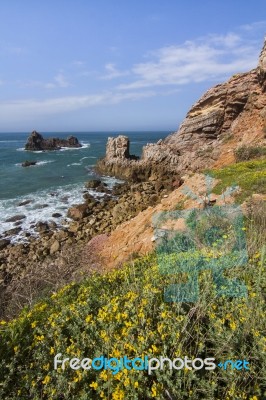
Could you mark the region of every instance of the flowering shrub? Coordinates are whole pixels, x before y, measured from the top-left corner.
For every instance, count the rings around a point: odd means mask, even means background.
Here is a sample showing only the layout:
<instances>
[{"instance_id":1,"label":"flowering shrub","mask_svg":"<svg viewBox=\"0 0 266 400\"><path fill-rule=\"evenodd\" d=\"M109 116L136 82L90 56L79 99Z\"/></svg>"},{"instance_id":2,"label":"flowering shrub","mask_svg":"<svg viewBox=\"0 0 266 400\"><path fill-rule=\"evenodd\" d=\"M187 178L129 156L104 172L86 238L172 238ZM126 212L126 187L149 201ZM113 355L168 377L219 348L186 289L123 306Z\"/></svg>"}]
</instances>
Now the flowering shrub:
<instances>
[{"instance_id":1,"label":"flowering shrub","mask_svg":"<svg viewBox=\"0 0 266 400\"><path fill-rule=\"evenodd\" d=\"M95 275L82 283L69 285L29 310L24 310L18 318L8 323L1 321L0 350L0 398L7 400L14 399L134 399L259 399L265 389L265 353L266 349L265 326L265 267L262 253L256 252L245 268L234 269L234 276L245 281L249 291L248 298L216 297L210 271L203 271L199 276L200 294L197 303L164 303L162 288L173 281L173 277L159 273L155 255L149 255L106 275ZM183 357L196 358L214 357L218 360L235 359L247 359L250 363L250 371L245 371L215 369L214 371L156 370L149 376L147 371L123 370L114 375L109 371L59 369L54 371L53 360L56 353L62 353L64 357L96 357L101 355L118 358L125 355L129 358L149 356ZM228 270L228 277L232 271Z\"/></svg>"}]
</instances>

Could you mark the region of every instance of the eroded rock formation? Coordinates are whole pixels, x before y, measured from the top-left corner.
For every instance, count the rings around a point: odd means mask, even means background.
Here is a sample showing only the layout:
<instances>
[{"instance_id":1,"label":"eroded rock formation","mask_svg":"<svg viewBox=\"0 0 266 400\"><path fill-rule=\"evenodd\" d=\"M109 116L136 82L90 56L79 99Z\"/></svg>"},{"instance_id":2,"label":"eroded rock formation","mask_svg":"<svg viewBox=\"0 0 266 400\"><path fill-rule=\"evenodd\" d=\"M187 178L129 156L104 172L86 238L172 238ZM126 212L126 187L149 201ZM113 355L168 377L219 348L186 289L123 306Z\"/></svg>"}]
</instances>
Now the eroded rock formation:
<instances>
[{"instance_id":1,"label":"eroded rock formation","mask_svg":"<svg viewBox=\"0 0 266 400\"><path fill-rule=\"evenodd\" d=\"M131 161L124 155L129 153L128 142L124 137L126 145L123 153L108 151L109 147L119 149L120 139L109 138L106 157L98 165L98 171L128 178L139 173L146 177L152 175L154 170L159 168L170 173L182 174L186 172L195 172L207 167L212 167L224 165L234 162L234 151L238 146L260 144L265 145L266 111L266 40L259 58L258 67L246 73L236 74L227 81L208 90L192 107L178 130L164 139L155 144L147 144L143 149L140 161Z\"/></svg>"},{"instance_id":2,"label":"eroded rock formation","mask_svg":"<svg viewBox=\"0 0 266 400\"><path fill-rule=\"evenodd\" d=\"M72 136L68 137L67 139L53 138L44 139L42 135L36 131L33 131L29 137L25 146L25 150L34 151L54 150L58 150L64 147L78 148L82 146L81 145L76 137Z\"/></svg>"}]
</instances>

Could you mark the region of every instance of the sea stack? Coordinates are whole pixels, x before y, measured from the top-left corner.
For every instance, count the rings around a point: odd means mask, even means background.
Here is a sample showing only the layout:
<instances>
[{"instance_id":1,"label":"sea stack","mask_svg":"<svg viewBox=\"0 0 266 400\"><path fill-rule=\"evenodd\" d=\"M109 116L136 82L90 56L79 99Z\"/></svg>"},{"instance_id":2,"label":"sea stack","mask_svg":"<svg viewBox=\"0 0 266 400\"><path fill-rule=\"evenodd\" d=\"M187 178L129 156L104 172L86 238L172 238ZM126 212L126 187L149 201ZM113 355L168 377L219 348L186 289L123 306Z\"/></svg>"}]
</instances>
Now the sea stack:
<instances>
[{"instance_id":1,"label":"sea stack","mask_svg":"<svg viewBox=\"0 0 266 400\"><path fill-rule=\"evenodd\" d=\"M33 131L28 138L27 142L25 146L25 150L34 151L42 151L59 150L63 147L75 148L79 148L82 147L77 138L73 136L69 136L67 139L53 138L44 139L42 135L36 131Z\"/></svg>"}]
</instances>

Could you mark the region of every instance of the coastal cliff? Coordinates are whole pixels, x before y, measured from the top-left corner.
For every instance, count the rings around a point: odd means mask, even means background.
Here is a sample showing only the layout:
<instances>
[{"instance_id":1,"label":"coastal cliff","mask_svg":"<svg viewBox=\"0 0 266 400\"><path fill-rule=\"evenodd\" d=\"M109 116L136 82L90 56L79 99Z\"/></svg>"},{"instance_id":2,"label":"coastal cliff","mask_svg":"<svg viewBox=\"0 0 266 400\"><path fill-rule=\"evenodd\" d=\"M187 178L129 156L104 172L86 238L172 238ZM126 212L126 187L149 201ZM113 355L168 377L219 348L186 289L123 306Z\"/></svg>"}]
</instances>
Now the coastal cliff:
<instances>
[{"instance_id":1,"label":"coastal cliff","mask_svg":"<svg viewBox=\"0 0 266 400\"><path fill-rule=\"evenodd\" d=\"M207 91L192 107L177 131L156 143L144 146L140 160L133 160L129 153L128 139L123 136L108 139L106 157L98 162L97 167L98 171L134 180L136 176L147 178L153 175L155 170L163 175L166 170L168 174L181 174L199 171L205 168L226 165L235 161L234 151L241 146L261 145L265 144L266 110L266 39L259 58L258 66L249 72L234 75L226 82L215 86ZM123 141L128 150L121 156L117 150L115 157L110 150L110 142L114 149L118 149Z\"/></svg>"}]
</instances>

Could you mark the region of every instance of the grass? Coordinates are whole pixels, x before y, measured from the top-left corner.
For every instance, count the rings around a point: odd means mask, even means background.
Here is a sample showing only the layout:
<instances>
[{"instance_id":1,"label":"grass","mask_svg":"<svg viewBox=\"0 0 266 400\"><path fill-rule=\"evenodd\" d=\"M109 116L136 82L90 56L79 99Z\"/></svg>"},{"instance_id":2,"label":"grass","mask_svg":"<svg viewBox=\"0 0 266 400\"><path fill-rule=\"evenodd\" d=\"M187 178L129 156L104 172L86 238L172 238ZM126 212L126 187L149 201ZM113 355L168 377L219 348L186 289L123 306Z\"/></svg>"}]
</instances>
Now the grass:
<instances>
[{"instance_id":1,"label":"grass","mask_svg":"<svg viewBox=\"0 0 266 400\"><path fill-rule=\"evenodd\" d=\"M221 194L227 187L234 186L238 186L241 188L241 192L236 197L237 202L241 202L254 193L262 194L266 194L266 160L256 160L244 162L236 163L221 169L205 171L210 175L215 178L219 179L220 181L212 191L217 194Z\"/></svg>"},{"instance_id":2,"label":"grass","mask_svg":"<svg viewBox=\"0 0 266 400\"><path fill-rule=\"evenodd\" d=\"M158 247L158 254L150 254L105 275L96 274L83 282L71 284L41 301L32 308L24 309L18 318L8 323L0 321L0 398L7 400L24 399L48 400L69 399L105 399L122 400L149 399L234 400L238 399L257 400L266 395L266 338L265 297L266 289L264 237L266 224L265 209L252 206L244 230L248 242L249 258L246 264L227 269L224 274L227 278L243 282L248 290L248 296L238 297L222 295L218 296L210 269L202 269L199 275L199 295L195 302L164 302L163 292L166 287L179 281L178 274L162 273L158 260L171 264L173 260L177 269L179 261L189 260L201 253L210 260L218 259L222 239L233 234L226 223L219 237L210 243L189 252L183 247L183 256L168 248L164 254ZM150 375L145 371L123 370L114 375L111 370L89 371L65 369L53 370L53 357L59 352L65 357L97 357L103 354L107 357L120 357L126 355L130 358L149 356L154 357L164 356L172 359L178 357L200 358L213 357L218 361L245 359L251 363L249 372L233 370L226 371L218 368L213 371L157 370ZM204 220L200 217L197 231L200 238L204 238L203 230ZM188 223L195 225L195 218ZM179 240L180 247L185 243Z\"/></svg>"}]
</instances>

